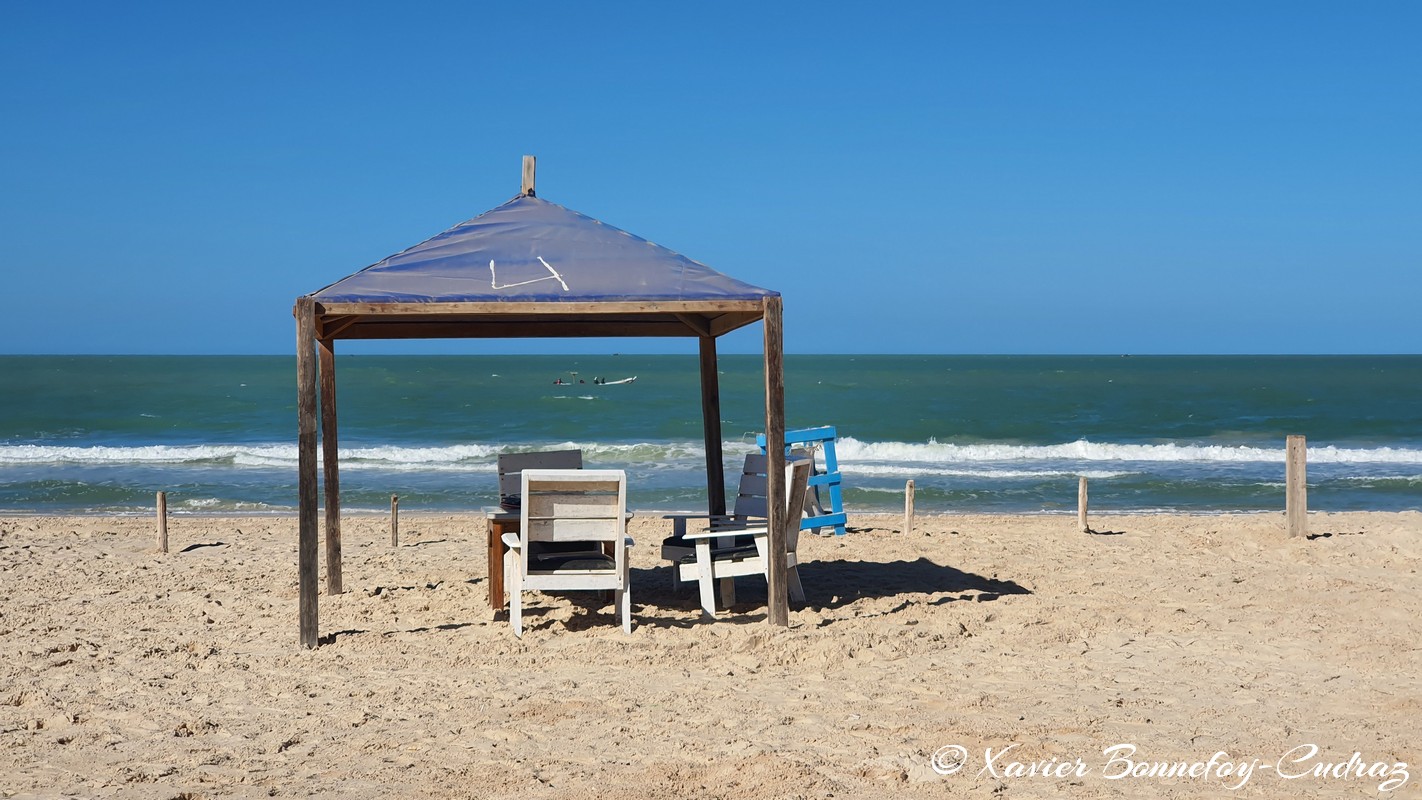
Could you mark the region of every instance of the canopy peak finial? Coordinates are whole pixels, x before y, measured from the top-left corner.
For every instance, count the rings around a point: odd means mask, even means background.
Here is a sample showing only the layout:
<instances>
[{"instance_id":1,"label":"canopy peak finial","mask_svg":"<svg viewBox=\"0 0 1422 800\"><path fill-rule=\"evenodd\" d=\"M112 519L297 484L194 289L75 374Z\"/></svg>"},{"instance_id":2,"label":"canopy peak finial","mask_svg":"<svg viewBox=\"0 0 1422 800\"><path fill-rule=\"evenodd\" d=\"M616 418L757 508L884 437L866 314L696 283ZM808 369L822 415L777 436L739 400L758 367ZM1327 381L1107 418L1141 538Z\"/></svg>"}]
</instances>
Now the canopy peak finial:
<instances>
[{"instance_id":1,"label":"canopy peak finial","mask_svg":"<svg viewBox=\"0 0 1422 800\"><path fill-rule=\"evenodd\" d=\"M535 191L535 174L536 158L532 155L524 155L522 163L522 187L521 196L536 196Z\"/></svg>"}]
</instances>

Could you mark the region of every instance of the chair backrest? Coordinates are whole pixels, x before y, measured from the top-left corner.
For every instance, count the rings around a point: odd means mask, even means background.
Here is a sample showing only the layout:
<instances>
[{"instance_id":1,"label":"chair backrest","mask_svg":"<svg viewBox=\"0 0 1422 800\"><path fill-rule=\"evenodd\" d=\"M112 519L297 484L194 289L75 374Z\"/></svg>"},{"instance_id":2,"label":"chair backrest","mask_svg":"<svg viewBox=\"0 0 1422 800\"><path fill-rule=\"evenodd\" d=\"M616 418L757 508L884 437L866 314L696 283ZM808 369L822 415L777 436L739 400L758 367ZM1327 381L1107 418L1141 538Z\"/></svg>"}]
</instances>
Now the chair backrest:
<instances>
[{"instance_id":1,"label":"chair backrest","mask_svg":"<svg viewBox=\"0 0 1422 800\"><path fill-rule=\"evenodd\" d=\"M516 508L520 502L521 487L520 478L522 471L526 469L580 469L582 465L582 450L567 450L507 453L498 455L499 492L501 505L510 508Z\"/></svg>"},{"instance_id":2,"label":"chair backrest","mask_svg":"<svg viewBox=\"0 0 1422 800\"><path fill-rule=\"evenodd\" d=\"M530 569L530 542L614 542L615 567L620 573L626 557L625 537L626 475L623 470L526 469L522 472L520 485L523 501L520 511L522 547L525 575L532 575L538 569Z\"/></svg>"},{"instance_id":3,"label":"chair backrest","mask_svg":"<svg viewBox=\"0 0 1422 800\"><path fill-rule=\"evenodd\" d=\"M524 500L519 510L519 557L522 562L523 586L531 588L627 588L627 473L619 469L525 469L518 483ZM555 557L551 560L538 556L532 543L582 543L597 544L591 557L582 552L587 548L573 546L582 556ZM611 558L602 555L605 544L611 544Z\"/></svg>"},{"instance_id":4,"label":"chair backrest","mask_svg":"<svg viewBox=\"0 0 1422 800\"><path fill-rule=\"evenodd\" d=\"M764 518L768 515L767 496L767 479L766 474L767 456L763 454L748 454L745 459L731 513L732 517L745 518Z\"/></svg>"},{"instance_id":5,"label":"chair backrest","mask_svg":"<svg viewBox=\"0 0 1422 800\"><path fill-rule=\"evenodd\" d=\"M737 517L766 518L768 514L767 495L767 455L758 453L746 455L731 515ZM795 450L790 453L787 466L795 461L804 460L813 472L813 456L809 451ZM803 512L803 502L794 517L798 520Z\"/></svg>"}]
</instances>

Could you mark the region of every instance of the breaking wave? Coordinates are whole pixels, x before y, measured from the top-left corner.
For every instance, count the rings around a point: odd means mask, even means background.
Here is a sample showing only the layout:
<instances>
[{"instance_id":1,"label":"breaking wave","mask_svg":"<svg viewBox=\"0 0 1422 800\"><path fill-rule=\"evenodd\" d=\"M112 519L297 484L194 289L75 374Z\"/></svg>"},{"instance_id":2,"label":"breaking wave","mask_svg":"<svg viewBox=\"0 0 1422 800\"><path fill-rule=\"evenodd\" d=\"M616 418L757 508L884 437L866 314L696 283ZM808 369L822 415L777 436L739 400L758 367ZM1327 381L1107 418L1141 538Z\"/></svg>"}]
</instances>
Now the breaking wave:
<instances>
[{"instance_id":1,"label":"breaking wave","mask_svg":"<svg viewBox=\"0 0 1422 800\"><path fill-rule=\"evenodd\" d=\"M1147 444L1096 443L1085 440L1047 445L992 443L955 444L949 443L862 442L846 436L837 442L837 454L844 471L865 474L935 474L949 476L963 474L1007 478L1084 474L1088 477L1119 477L1130 470L1061 471L1061 462L1283 463L1285 448L1263 448L1249 445ZM586 442L543 443L536 446L469 444L421 447L391 445L341 448L341 465L347 469L421 470L486 472L495 470L498 454L531 449L582 449L586 462L696 467L705 457L701 442L590 443ZM295 443L105 446L0 445L0 466L58 464L118 466L125 464L295 468L298 454ZM1308 462L1323 464L1422 464L1422 449L1384 447L1348 448L1328 445L1308 448ZM722 445L728 460L756 450L753 445L730 440ZM1051 463L1047 471L1001 467L1002 462ZM1000 465L988 471L967 466L988 462Z\"/></svg>"},{"instance_id":2,"label":"breaking wave","mask_svg":"<svg viewBox=\"0 0 1422 800\"><path fill-rule=\"evenodd\" d=\"M927 464L1022 461L1165 462L1284 462L1285 448L1264 448L1246 445L1144 444L1095 443L1086 440L1050 445L1029 445L986 443L964 444L942 443L932 440L925 443L861 442L852 438L842 438L836 445L841 462L877 462ZM1422 450L1386 447L1370 448L1342 448L1334 446L1308 447L1310 463L1379 463L1422 464Z\"/></svg>"}]
</instances>

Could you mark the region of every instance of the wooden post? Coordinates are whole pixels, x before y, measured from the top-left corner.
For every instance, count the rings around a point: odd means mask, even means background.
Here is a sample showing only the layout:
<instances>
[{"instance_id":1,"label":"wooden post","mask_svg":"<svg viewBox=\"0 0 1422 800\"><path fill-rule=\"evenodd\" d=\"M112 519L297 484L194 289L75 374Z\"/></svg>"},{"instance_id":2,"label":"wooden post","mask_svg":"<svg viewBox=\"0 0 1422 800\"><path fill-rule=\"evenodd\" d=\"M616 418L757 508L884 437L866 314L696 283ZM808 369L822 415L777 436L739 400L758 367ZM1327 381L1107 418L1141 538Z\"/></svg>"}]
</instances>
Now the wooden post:
<instances>
[{"instance_id":1,"label":"wooden post","mask_svg":"<svg viewBox=\"0 0 1422 800\"><path fill-rule=\"evenodd\" d=\"M708 513L723 516L726 512L726 502L722 444L722 431L720 418L719 383L716 343L714 337L702 335L699 339L700 347L700 368L708 494Z\"/></svg>"},{"instance_id":2,"label":"wooden post","mask_svg":"<svg viewBox=\"0 0 1422 800\"><path fill-rule=\"evenodd\" d=\"M342 593L342 548L340 504L334 344L330 339L319 339L318 344L320 383L321 435L325 498L325 543L327 575L327 594L334 595Z\"/></svg>"},{"instance_id":3,"label":"wooden post","mask_svg":"<svg viewBox=\"0 0 1422 800\"><path fill-rule=\"evenodd\" d=\"M391 495L391 547L399 547L398 518L398 495Z\"/></svg>"},{"instance_id":4,"label":"wooden post","mask_svg":"<svg viewBox=\"0 0 1422 800\"><path fill-rule=\"evenodd\" d=\"M767 461L767 510L768 546L770 562L767 574L768 609L767 623L788 628L788 575L786 561L786 515L784 389L783 360L783 300L779 295L765 298L763 319L764 335L764 368L766 397L765 426Z\"/></svg>"},{"instance_id":5,"label":"wooden post","mask_svg":"<svg viewBox=\"0 0 1422 800\"><path fill-rule=\"evenodd\" d=\"M905 504L903 530L904 535L909 535L912 533L915 510L915 481L911 479L906 481L905 492Z\"/></svg>"},{"instance_id":6,"label":"wooden post","mask_svg":"<svg viewBox=\"0 0 1422 800\"><path fill-rule=\"evenodd\" d=\"M317 359L315 351L315 300L308 295L296 300L297 342L299 537L298 546L299 586L299 620L300 642L303 647L314 648L319 645L318 624L318 527L317 422Z\"/></svg>"},{"instance_id":7,"label":"wooden post","mask_svg":"<svg viewBox=\"0 0 1422 800\"><path fill-rule=\"evenodd\" d=\"M524 155L522 163L522 187L521 194L524 196L535 196L535 182L536 160L534 156L530 155Z\"/></svg>"},{"instance_id":8,"label":"wooden post","mask_svg":"<svg viewBox=\"0 0 1422 800\"><path fill-rule=\"evenodd\" d=\"M1088 522L1088 479L1084 476L1079 477L1078 502L1078 520L1080 531L1087 533L1091 532Z\"/></svg>"},{"instance_id":9,"label":"wooden post","mask_svg":"<svg viewBox=\"0 0 1422 800\"><path fill-rule=\"evenodd\" d=\"M1306 437L1302 435L1288 435L1286 441L1286 516L1288 533L1290 537L1306 536L1308 532L1306 490Z\"/></svg>"},{"instance_id":10,"label":"wooden post","mask_svg":"<svg viewBox=\"0 0 1422 800\"><path fill-rule=\"evenodd\" d=\"M167 513L166 492L159 490L156 494L156 521L157 525L156 542L158 553L169 553L169 548L167 526Z\"/></svg>"}]
</instances>

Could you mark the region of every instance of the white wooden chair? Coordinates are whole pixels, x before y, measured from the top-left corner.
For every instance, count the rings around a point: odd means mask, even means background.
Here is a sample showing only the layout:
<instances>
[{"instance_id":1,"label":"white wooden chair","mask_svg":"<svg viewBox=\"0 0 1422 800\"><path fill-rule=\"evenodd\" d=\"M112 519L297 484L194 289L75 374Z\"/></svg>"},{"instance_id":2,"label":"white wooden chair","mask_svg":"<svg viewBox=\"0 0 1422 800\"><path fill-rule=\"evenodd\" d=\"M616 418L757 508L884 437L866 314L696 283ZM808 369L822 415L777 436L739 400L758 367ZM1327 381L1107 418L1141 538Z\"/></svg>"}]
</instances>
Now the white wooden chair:
<instances>
[{"instance_id":1,"label":"white wooden chair","mask_svg":"<svg viewBox=\"0 0 1422 800\"><path fill-rule=\"evenodd\" d=\"M757 524L748 524L738 528L731 528L721 524L699 531L686 532L683 538L694 544L694 558L684 558L674 567L681 581L697 580L703 613L712 618L716 616L714 583L720 580L722 603L729 607L734 601L734 577L749 575L767 575L770 563L768 528L766 521L762 520ZM797 554L800 525L812 463L809 459L792 459L786 465L786 514L784 526L788 586L792 599L804 603L805 596L798 572ZM751 537L750 546L736 542L737 537Z\"/></svg>"},{"instance_id":2,"label":"white wooden chair","mask_svg":"<svg viewBox=\"0 0 1422 800\"><path fill-rule=\"evenodd\" d=\"M521 477L520 532L504 534L503 541L509 548L504 558L505 584L509 592L511 625L516 636L522 637L522 595L523 591L612 590L625 633L631 631L630 575L626 551L631 541L626 537L626 476L623 470L523 469ZM605 543L611 543L611 556L601 551ZM549 550L547 545L563 545L569 549Z\"/></svg>"}]
</instances>

